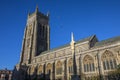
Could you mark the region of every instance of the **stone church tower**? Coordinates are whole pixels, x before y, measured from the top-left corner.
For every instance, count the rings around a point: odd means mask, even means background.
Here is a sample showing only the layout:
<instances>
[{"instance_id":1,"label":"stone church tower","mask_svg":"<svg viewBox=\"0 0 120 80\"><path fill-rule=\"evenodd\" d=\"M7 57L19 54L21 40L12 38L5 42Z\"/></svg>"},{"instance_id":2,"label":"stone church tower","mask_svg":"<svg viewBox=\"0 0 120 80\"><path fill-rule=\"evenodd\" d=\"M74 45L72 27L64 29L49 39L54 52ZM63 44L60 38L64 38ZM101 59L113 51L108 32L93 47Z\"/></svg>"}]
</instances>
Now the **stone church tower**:
<instances>
[{"instance_id":1,"label":"stone church tower","mask_svg":"<svg viewBox=\"0 0 120 80\"><path fill-rule=\"evenodd\" d=\"M20 61L15 67L13 71L13 80L43 80L41 79L50 80L94 80L92 79L97 80L99 79L104 80L109 80L110 75L108 73L112 71L116 70L117 65L120 65L120 36L104 40L100 41L97 39L96 35L93 35L86 38L82 39L78 41L74 41L73 33L71 36L71 42L68 44L58 47L59 48L50 49L50 37L49 18L49 14L45 15L40 12L39 11L37 6L36 9L34 13L28 15L27 23L25 28L23 41L21 54ZM112 76L112 77L116 78L116 76ZM116 80L118 79L113 79Z\"/></svg>"},{"instance_id":2,"label":"stone church tower","mask_svg":"<svg viewBox=\"0 0 120 80\"><path fill-rule=\"evenodd\" d=\"M32 59L36 56L37 56L42 52L50 49L50 43L49 36L50 38L49 34L50 36L49 32L50 34L49 23L49 14L45 15L40 12L39 11L37 6L36 9L34 13L30 14L28 14L28 17L26 27L24 33L22 48L20 60L20 64L30 64Z\"/></svg>"}]
</instances>

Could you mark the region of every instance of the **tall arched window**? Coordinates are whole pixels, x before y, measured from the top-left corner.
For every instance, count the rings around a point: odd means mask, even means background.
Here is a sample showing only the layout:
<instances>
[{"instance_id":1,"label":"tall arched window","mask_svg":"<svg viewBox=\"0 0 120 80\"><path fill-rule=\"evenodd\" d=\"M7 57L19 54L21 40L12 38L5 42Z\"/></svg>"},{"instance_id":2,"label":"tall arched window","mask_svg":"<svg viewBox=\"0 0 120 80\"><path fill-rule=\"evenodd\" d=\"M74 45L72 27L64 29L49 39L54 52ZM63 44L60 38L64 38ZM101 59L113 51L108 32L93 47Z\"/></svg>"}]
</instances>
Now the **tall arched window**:
<instances>
[{"instance_id":1,"label":"tall arched window","mask_svg":"<svg viewBox=\"0 0 120 80\"><path fill-rule=\"evenodd\" d=\"M43 66L41 64L38 68L38 73L39 75L42 74L43 70Z\"/></svg>"},{"instance_id":2,"label":"tall arched window","mask_svg":"<svg viewBox=\"0 0 120 80\"><path fill-rule=\"evenodd\" d=\"M72 74L73 72L73 59L71 58L68 62L69 74Z\"/></svg>"},{"instance_id":3,"label":"tall arched window","mask_svg":"<svg viewBox=\"0 0 120 80\"><path fill-rule=\"evenodd\" d=\"M30 74L34 74L35 67L33 66L29 69L31 69L30 72Z\"/></svg>"},{"instance_id":4,"label":"tall arched window","mask_svg":"<svg viewBox=\"0 0 120 80\"><path fill-rule=\"evenodd\" d=\"M102 61L104 70L109 70L117 68L116 67L116 62L115 57L111 51L106 50L102 55Z\"/></svg>"},{"instance_id":5,"label":"tall arched window","mask_svg":"<svg viewBox=\"0 0 120 80\"><path fill-rule=\"evenodd\" d=\"M93 58L91 56L87 55L86 55L83 60L84 70L84 72L90 72L95 71L94 62Z\"/></svg>"},{"instance_id":6,"label":"tall arched window","mask_svg":"<svg viewBox=\"0 0 120 80\"><path fill-rule=\"evenodd\" d=\"M51 75L52 65L53 64L48 63L47 66L47 74Z\"/></svg>"},{"instance_id":7,"label":"tall arched window","mask_svg":"<svg viewBox=\"0 0 120 80\"><path fill-rule=\"evenodd\" d=\"M30 74L31 67L30 69L30 66L27 70L27 74Z\"/></svg>"},{"instance_id":8,"label":"tall arched window","mask_svg":"<svg viewBox=\"0 0 120 80\"><path fill-rule=\"evenodd\" d=\"M62 73L62 62L58 61L56 65L56 73L57 75L61 75Z\"/></svg>"}]
</instances>

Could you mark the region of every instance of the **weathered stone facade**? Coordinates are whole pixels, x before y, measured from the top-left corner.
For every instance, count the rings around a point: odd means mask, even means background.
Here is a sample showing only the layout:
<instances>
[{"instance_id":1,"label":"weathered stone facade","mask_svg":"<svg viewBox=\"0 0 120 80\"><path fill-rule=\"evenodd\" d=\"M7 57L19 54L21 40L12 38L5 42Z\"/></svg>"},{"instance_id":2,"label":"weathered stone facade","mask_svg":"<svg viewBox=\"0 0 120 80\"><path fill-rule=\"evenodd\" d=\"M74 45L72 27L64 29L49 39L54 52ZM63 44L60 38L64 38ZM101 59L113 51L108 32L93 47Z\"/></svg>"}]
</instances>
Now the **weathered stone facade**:
<instances>
[{"instance_id":1,"label":"weathered stone facade","mask_svg":"<svg viewBox=\"0 0 120 80\"><path fill-rule=\"evenodd\" d=\"M101 41L98 41L96 35L91 36L81 40L75 42L72 34L72 38L70 44L65 45L58 48L52 49L50 49L49 34L50 36L49 25L49 14L45 15L39 12L38 11L38 7L35 12L33 14L29 14L28 16L27 25L24 34L23 45L21 53L20 63L17 64L15 69L14 71L16 75L17 80L22 80L27 79L32 80L36 78L38 80L42 77L43 77L47 80L70 80L72 75L74 74L79 75L80 79L89 80L92 78L96 78L96 76L99 76L103 78L106 78L105 80L107 80L107 77L106 79L107 74L109 71L113 71L120 62L120 37L116 37ZM73 57L74 55L75 57L75 58ZM74 58L75 60L75 61L73 60Z\"/></svg>"}]
</instances>

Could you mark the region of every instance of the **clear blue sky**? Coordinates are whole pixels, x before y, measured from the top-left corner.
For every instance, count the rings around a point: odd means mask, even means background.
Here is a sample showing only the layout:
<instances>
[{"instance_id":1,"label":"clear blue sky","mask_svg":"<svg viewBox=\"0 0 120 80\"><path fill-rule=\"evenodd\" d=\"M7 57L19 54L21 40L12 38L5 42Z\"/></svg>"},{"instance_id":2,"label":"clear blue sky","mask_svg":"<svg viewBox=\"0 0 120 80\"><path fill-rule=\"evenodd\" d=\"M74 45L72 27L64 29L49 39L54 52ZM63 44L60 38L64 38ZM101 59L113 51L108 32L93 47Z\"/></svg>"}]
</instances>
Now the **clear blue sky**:
<instances>
[{"instance_id":1,"label":"clear blue sky","mask_svg":"<svg viewBox=\"0 0 120 80\"><path fill-rule=\"evenodd\" d=\"M27 16L28 12L34 12L37 3L39 7L39 11L40 11L46 14L48 10L50 13L50 17L51 39L50 37L51 43L51 48L59 47L60 46L65 44L70 43L70 36L71 32L74 32L75 39L76 41L83 38L87 37L91 35L96 34L99 40L102 40L120 35L120 0L73 0L0 0L0 69L8 68L9 69L13 69L14 65L18 63L19 61L21 49L22 41L24 30L26 24Z\"/></svg>"}]
</instances>

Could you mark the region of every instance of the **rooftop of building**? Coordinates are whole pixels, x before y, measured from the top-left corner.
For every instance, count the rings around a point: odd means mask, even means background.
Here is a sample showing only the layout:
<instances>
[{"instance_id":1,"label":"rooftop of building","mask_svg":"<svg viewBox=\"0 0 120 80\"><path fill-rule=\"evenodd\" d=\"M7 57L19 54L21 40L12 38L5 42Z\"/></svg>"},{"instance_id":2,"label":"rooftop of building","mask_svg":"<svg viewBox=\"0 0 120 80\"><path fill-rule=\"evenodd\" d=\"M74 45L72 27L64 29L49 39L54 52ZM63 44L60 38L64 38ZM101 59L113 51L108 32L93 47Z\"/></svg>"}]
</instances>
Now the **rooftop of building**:
<instances>
[{"instance_id":1,"label":"rooftop of building","mask_svg":"<svg viewBox=\"0 0 120 80\"><path fill-rule=\"evenodd\" d=\"M98 47L112 44L117 42L120 41L120 36L115 36L117 37L110 38L105 40L97 41L93 47L91 48L95 48ZM95 36L97 39L96 35L92 35L92 36L87 37L83 39L81 39L75 42L75 45L78 44L88 41L89 43ZM64 48L69 47L70 46L70 42L69 44L66 44L62 46L60 46L56 48L51 49L47 51L42 52L41 54L43 54L54 51Z\"/></svg>"},{"instance_id":2,"label":"rooftop of building","mask_svg":"<svg viewBox=\"0 0 120 80\"><path fill-rule=\"evenodd\" d=\"M112 44L116 42L120 41L120 36L116 36L116 37L111 38L97 42L96 41L95 48L97 46L101 46L105 45Z\"/></svg>"},{"instance_id":3,"label":"rooftop of building","mask_svg":"<svg viewBox=\"0 0 120 80\"><path fill-rule=\"evenodd\" d=\"M0 74L11 73L12 73L12 70L8 70L7 68L3 69L0 69Z\"/></svg>"}]
</instances>

